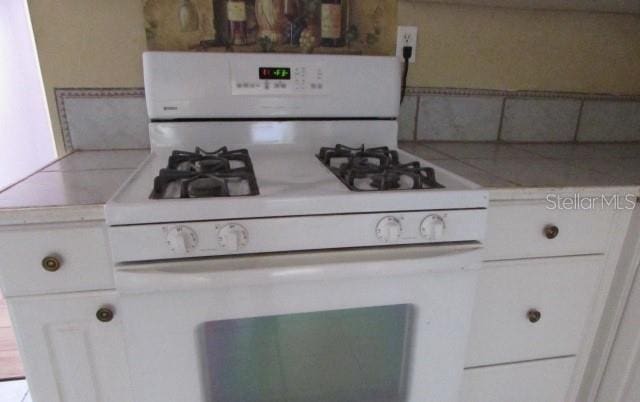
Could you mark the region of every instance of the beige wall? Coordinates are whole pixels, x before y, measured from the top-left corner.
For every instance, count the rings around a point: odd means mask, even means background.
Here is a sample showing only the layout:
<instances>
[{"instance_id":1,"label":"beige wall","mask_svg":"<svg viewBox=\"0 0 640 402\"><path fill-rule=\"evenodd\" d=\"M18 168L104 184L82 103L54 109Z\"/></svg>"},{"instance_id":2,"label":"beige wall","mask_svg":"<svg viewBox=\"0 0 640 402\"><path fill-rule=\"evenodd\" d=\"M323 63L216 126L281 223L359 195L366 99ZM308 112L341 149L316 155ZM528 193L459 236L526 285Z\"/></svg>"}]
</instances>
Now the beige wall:
<instances>
[{"instance_id":1,"label":"beige wall","mask_svg":"<svg viewBox=\"0 0 640 402\"><path fill-rule=\"evenodd\" d=\"M610 93L640 94L640 16L560 11L550 12L419 3L411 1L399 1L399 24L419 26L418 62L410 67L409 84L414 86L457 87L517 90L549 90Z\"/></svg>"},{"instance_id":2,"label":"beige wall","mask_svg":"<svg viewBox=\"0 0 640 402\"><path fill-rule=\"evenodd\" d=\"M54 95L54 88L67 87L143 87L141 64L141 53L146 47L141 0L28 0L37 47L50 111L52 119L58 152L63 153L62 141Z\"/></svg>"},{"instance_id":3,"label":"beige wall","mask_svg":"<svg viewBox=\"0 0 640 402\"><path fill-rule=\"evenodd\" d=\"M640 18L636 16L571 12L546 12L417 3L410 1L399 1L399 24L419 26L418 62L411 67L409 85L419 86L546 90L640 94ZM140 54L145 48L144 26L141 0L29 0L38 51L59 152L63 150L53 91L54 87L141 87L142 79Z\"/></svg>"}]
</instances>

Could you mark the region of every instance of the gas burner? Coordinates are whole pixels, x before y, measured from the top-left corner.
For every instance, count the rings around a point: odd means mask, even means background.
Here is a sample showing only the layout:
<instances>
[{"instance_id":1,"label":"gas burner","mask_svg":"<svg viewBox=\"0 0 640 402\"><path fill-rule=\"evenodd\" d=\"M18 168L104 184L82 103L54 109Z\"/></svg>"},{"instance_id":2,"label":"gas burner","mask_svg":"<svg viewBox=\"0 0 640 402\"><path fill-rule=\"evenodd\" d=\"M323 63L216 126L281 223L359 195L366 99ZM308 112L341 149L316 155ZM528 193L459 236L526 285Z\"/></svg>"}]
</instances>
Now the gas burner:
<instances>
[{"instance_id":1,"label":"gas burner","mask_svg":"<svg viewBox=\"0 0 640 402\"><path fill-rule=\"evenodd\" d=\"M418 161L403 164L399 162L398 152L385 147L367 148L363 145L355 148L338 144L334 147L322 147L316 157L326 166L352 191L378 191L445 188L436 181L434 169L430 167L422 167Z\"/></svg>"},{"instance_id":2,"label":"gas burner","mask_svg":"<svg viewBox=\"0 0 640 402\"><path fill-rule=\"evenodd\" d=\"M167 167L160 170L159 174L154 181L154 188L149 198L154 199L193 198L258 195L259 191L249 153L246 149L233 150L223 147L213 152L208 152L197 146L195 152L181 151L173 151L169 158Z\"/></svg>"}]
</instances>

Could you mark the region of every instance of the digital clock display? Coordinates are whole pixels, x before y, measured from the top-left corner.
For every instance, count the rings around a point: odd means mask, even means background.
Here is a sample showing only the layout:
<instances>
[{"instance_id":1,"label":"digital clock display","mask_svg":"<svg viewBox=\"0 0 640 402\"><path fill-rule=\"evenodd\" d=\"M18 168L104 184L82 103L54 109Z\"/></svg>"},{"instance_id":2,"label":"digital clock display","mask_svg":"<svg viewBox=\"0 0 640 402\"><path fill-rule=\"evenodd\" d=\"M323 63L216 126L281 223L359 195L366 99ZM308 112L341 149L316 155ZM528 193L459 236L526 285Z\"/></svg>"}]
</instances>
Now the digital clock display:
<instances>
[{"instance_id":1,"label":"digital clock display","mask_svg":"<svg viewBox=\"0 0 640 402\"><path fill-rule=\"evenodd\" d=\"M259 78L269 80L291 80L291 69L284 67L259 67Z\"/></svg>"}]
</instances>

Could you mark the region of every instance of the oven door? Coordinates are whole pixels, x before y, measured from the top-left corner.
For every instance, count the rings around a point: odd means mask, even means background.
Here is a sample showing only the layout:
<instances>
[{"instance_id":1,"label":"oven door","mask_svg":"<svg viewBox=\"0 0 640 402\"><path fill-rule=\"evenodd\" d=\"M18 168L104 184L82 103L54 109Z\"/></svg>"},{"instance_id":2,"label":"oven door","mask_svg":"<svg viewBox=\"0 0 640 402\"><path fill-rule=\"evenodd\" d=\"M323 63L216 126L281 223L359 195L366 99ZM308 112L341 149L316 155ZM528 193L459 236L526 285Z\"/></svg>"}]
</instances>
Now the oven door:
<instances>
[{"instance_id":1,"label":"oven door","mask_svg":"<svg viewBox=\"0 0 640 402\"><path fill-rule=\"evenodd\" d=\"M122 298L120 309L124 319L129 360L137 402L406 402L457 402L481 252L477 244L465 246L415 246L174 261L118 266L116 273L117 286Z\"/></svg>"}]
</instances>

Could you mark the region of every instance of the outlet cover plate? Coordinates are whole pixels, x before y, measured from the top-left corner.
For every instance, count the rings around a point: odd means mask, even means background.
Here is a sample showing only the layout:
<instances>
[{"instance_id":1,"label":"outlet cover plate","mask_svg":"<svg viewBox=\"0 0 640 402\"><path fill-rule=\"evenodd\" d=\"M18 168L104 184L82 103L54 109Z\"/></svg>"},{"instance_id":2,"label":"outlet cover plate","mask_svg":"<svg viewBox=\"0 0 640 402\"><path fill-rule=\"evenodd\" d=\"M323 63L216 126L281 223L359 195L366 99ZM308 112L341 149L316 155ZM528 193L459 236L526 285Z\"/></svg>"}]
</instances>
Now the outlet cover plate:
<instances>
[{"instance_id":1,"label":"outlet cover plate","mask_svg":"<svg viewBox=\"0 0 640 402\"><path fill-rule=\"evenodd\" d=\"M411 46L413 50L410 60L411 64L415 62L417 50L417 40L418 28L415 26L398 26L397 33L397 37L396 56L402 59L403 58L403 54L402 50L404 46Z\"/></svg>"}]
</instances>

